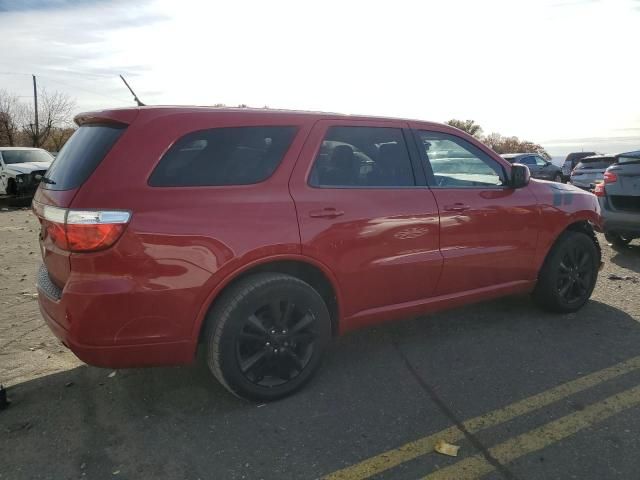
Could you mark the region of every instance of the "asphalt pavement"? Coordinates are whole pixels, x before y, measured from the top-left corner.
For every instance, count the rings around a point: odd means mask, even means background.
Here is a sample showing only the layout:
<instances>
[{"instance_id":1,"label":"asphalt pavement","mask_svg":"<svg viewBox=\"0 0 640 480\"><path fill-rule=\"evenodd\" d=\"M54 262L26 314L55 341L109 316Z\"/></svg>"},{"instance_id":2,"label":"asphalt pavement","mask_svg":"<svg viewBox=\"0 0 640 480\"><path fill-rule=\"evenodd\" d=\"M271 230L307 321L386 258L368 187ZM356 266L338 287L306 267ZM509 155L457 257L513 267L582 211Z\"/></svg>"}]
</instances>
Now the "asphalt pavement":
<instances>
[{"instance_id":1,"label":"asphalt pavement","mask_svg":"<svg viewBox=\"0 0 640 480\"><path fill-rule=\"evenodd\" d=\"M352 333L335 341L318 376L307 388L290 398L264 405L238 400L216 383L202 363L187 367L122 370L118 372L80 365L41 374L36 378L18 377L8 385L12 405L0 413L0 479L312 479L325 477L333 480L446 478L529 479L640 479L640 243L620 252L603 245L607 262L592 301L577 314L559 315L542 312L525 296L504 299ZM460 446L457 458L432 451L438 439ZM0 346L0 363L13 354ZM622 279L608 279L613 273Z\"/></svg>"}]
</instances>

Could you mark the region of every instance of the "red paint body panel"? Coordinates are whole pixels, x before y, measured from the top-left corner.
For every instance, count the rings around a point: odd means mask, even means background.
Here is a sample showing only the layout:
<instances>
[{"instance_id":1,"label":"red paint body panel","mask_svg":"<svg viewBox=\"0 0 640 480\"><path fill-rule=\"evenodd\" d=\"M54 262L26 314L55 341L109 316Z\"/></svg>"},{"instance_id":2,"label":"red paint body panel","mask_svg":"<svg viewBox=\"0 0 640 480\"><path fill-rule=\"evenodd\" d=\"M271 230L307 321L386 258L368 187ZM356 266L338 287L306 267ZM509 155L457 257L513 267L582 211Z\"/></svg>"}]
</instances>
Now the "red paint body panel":
<instances>
[{"instance_id":1,"label":"red paint body panel","mask_svg":"<svg viewBox=\"0 0 640 480\"><path fill-rule=\"evenodd\" d=\"M85 362L106 367L182 364L193 359L204 317L222 290L237 277L258 266L284 260L305 263L320 270L334 288L338 312L338 330L342 332L384 321L533 289L544 256L560 233L571 223L587 220L597 225L600 221L596 198L573 188L534 180L523 189L431 189L424 185L406 188L313 188L306 181L326 130L333 125L357 125L431 129L465 137L509 169L509 165L485 147L450 127L421 122L267 110L226 110L202 108L147 108L93 112L78 117L78 123L115 122L128 125L122 136L82 187L71 191L39 189L34 200L43 204L75 209L129 210L133 216L122 237L109 249L93 253L68 253L57 248L45 235L41 240L44 261L52 282L63 291L59 300L40 293L42 315L57 336ZM281 164L269 179L254 185L210 187L152 187L146 182L159 160L176 140L194 130L247 125L291 125L299 129ZM337 218L313 217L309 213L329 207L345 213ZM442 206L461 201L471 207L463 212L445 212Z\"/></svg>"}]
</instances>

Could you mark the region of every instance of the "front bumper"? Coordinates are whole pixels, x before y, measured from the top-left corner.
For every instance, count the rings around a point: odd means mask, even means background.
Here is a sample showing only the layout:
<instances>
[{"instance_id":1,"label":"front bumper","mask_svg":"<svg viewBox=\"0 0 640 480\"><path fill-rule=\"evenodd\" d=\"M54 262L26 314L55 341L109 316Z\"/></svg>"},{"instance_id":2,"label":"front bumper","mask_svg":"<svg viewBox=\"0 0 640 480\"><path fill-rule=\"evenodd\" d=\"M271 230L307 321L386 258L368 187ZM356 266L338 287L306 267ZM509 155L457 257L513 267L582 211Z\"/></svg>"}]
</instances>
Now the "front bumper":
<instances>
[{"instance_id":1,"label":"front bumper","mask_svg":"<svg viewBox=\"0 0 640 480\"><path fill-rule=\"evenodd\" d=\"M35 193L38 187L42 177L47 172L43 171L36 171L26 174L21 174L17 175L15 179L16 183L16 192L17 196L33 196Z\"/></svg>"}]
</instances>

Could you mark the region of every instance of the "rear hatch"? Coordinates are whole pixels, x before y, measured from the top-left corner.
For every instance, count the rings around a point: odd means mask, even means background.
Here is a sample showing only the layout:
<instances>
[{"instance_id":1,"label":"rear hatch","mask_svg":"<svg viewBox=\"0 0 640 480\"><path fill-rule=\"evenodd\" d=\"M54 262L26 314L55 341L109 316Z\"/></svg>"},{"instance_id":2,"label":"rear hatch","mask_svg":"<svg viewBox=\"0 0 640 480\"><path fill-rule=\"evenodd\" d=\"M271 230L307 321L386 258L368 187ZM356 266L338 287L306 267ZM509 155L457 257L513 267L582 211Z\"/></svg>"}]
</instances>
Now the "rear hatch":
<instances>
[{"instance_id":1,"label":"rear hatch","mask_svg":"<svg viewBox=\"0 0 640 480\"><path fill-rule=\"evenodd\" d=\"M620 210L631 211L640 213L640 158L628 157L620 156L617 163L613 165L608 169L605 178L607 196L609 197L611 204L615 209Z\"/></svg>"},{"instance_id":2,"label":"rear hatch","mask_svg":"<svg viewBox=\"0 0 640 480\"><path fill-rule=\"evenodd\" d=\"M41 229L39 237L42 256L50 281L60 289L64 288L70 273L70 249L66 247L66 235L64 227L71 203L82 186L108 154L111 149L124 133L128 124L137 116L137 110L131 109L80 115L76 119L79 128L66 143L43 178L34 197L33 208L41 223Z\"/></svg>"},{"instance_id":3,"label":"rear hatch","mask_svg":"<svg viewBox=\"0 0 640 480\"><path fill-rule=\"evenodd\" d=\"M575 168L571 176L581 183L589 182L593 182L597 180L602 180L604 175L605 170L615 162L615 158L611 157L601 157L593 159L584 158Z\"/></svg>"}]
</instances>

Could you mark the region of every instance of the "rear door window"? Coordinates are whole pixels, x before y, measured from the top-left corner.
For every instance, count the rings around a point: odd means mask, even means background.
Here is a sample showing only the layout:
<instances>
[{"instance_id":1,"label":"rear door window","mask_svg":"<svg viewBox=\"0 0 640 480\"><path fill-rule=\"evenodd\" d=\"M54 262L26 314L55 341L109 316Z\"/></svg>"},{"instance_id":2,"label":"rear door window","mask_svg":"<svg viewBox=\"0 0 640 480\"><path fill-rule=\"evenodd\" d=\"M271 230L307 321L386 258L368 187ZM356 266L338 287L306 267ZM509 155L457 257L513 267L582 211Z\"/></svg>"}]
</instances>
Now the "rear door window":
<instances>
[{"instance_id":1,"label":"rear door window","mask_svg":"<svg viewBox=\"0 0 640 480\"><path fill-rule=\"evenodd\" d=\"M125 130L124 126L100 125L87 125L79 128L66 143L53 162L47 173L47 181L42 182L41 187L52 190L68 190L80 187L93 172Z\"/></svg>"},{"instance_id":2,"label":"rear door window","mask_svg":"<svg viewBox=\"0 0 640 480\"><path fill-rule=\"evenodd\" d=\"M416 184L409 155L402 131L398 128L347 126L335 126L329 128L315 160L309 181L310 185L320 187L340 187L344 188L371 187L410 187Z\"/></svg>"},{"instance_id":3,"label":"rear door window","mask_svg":"<svg viewBox=\"0 0 640 480\"><path fill-rule=\"evenodd\" d=\"M265 180L272 175L282 160L298 129L292 126L247 126L245 127L227 127L196 131L181 137L164 155L153 172L149 180L150 186L165 187L244 185L257 183Z\"/></svg>"}]
</instances>

